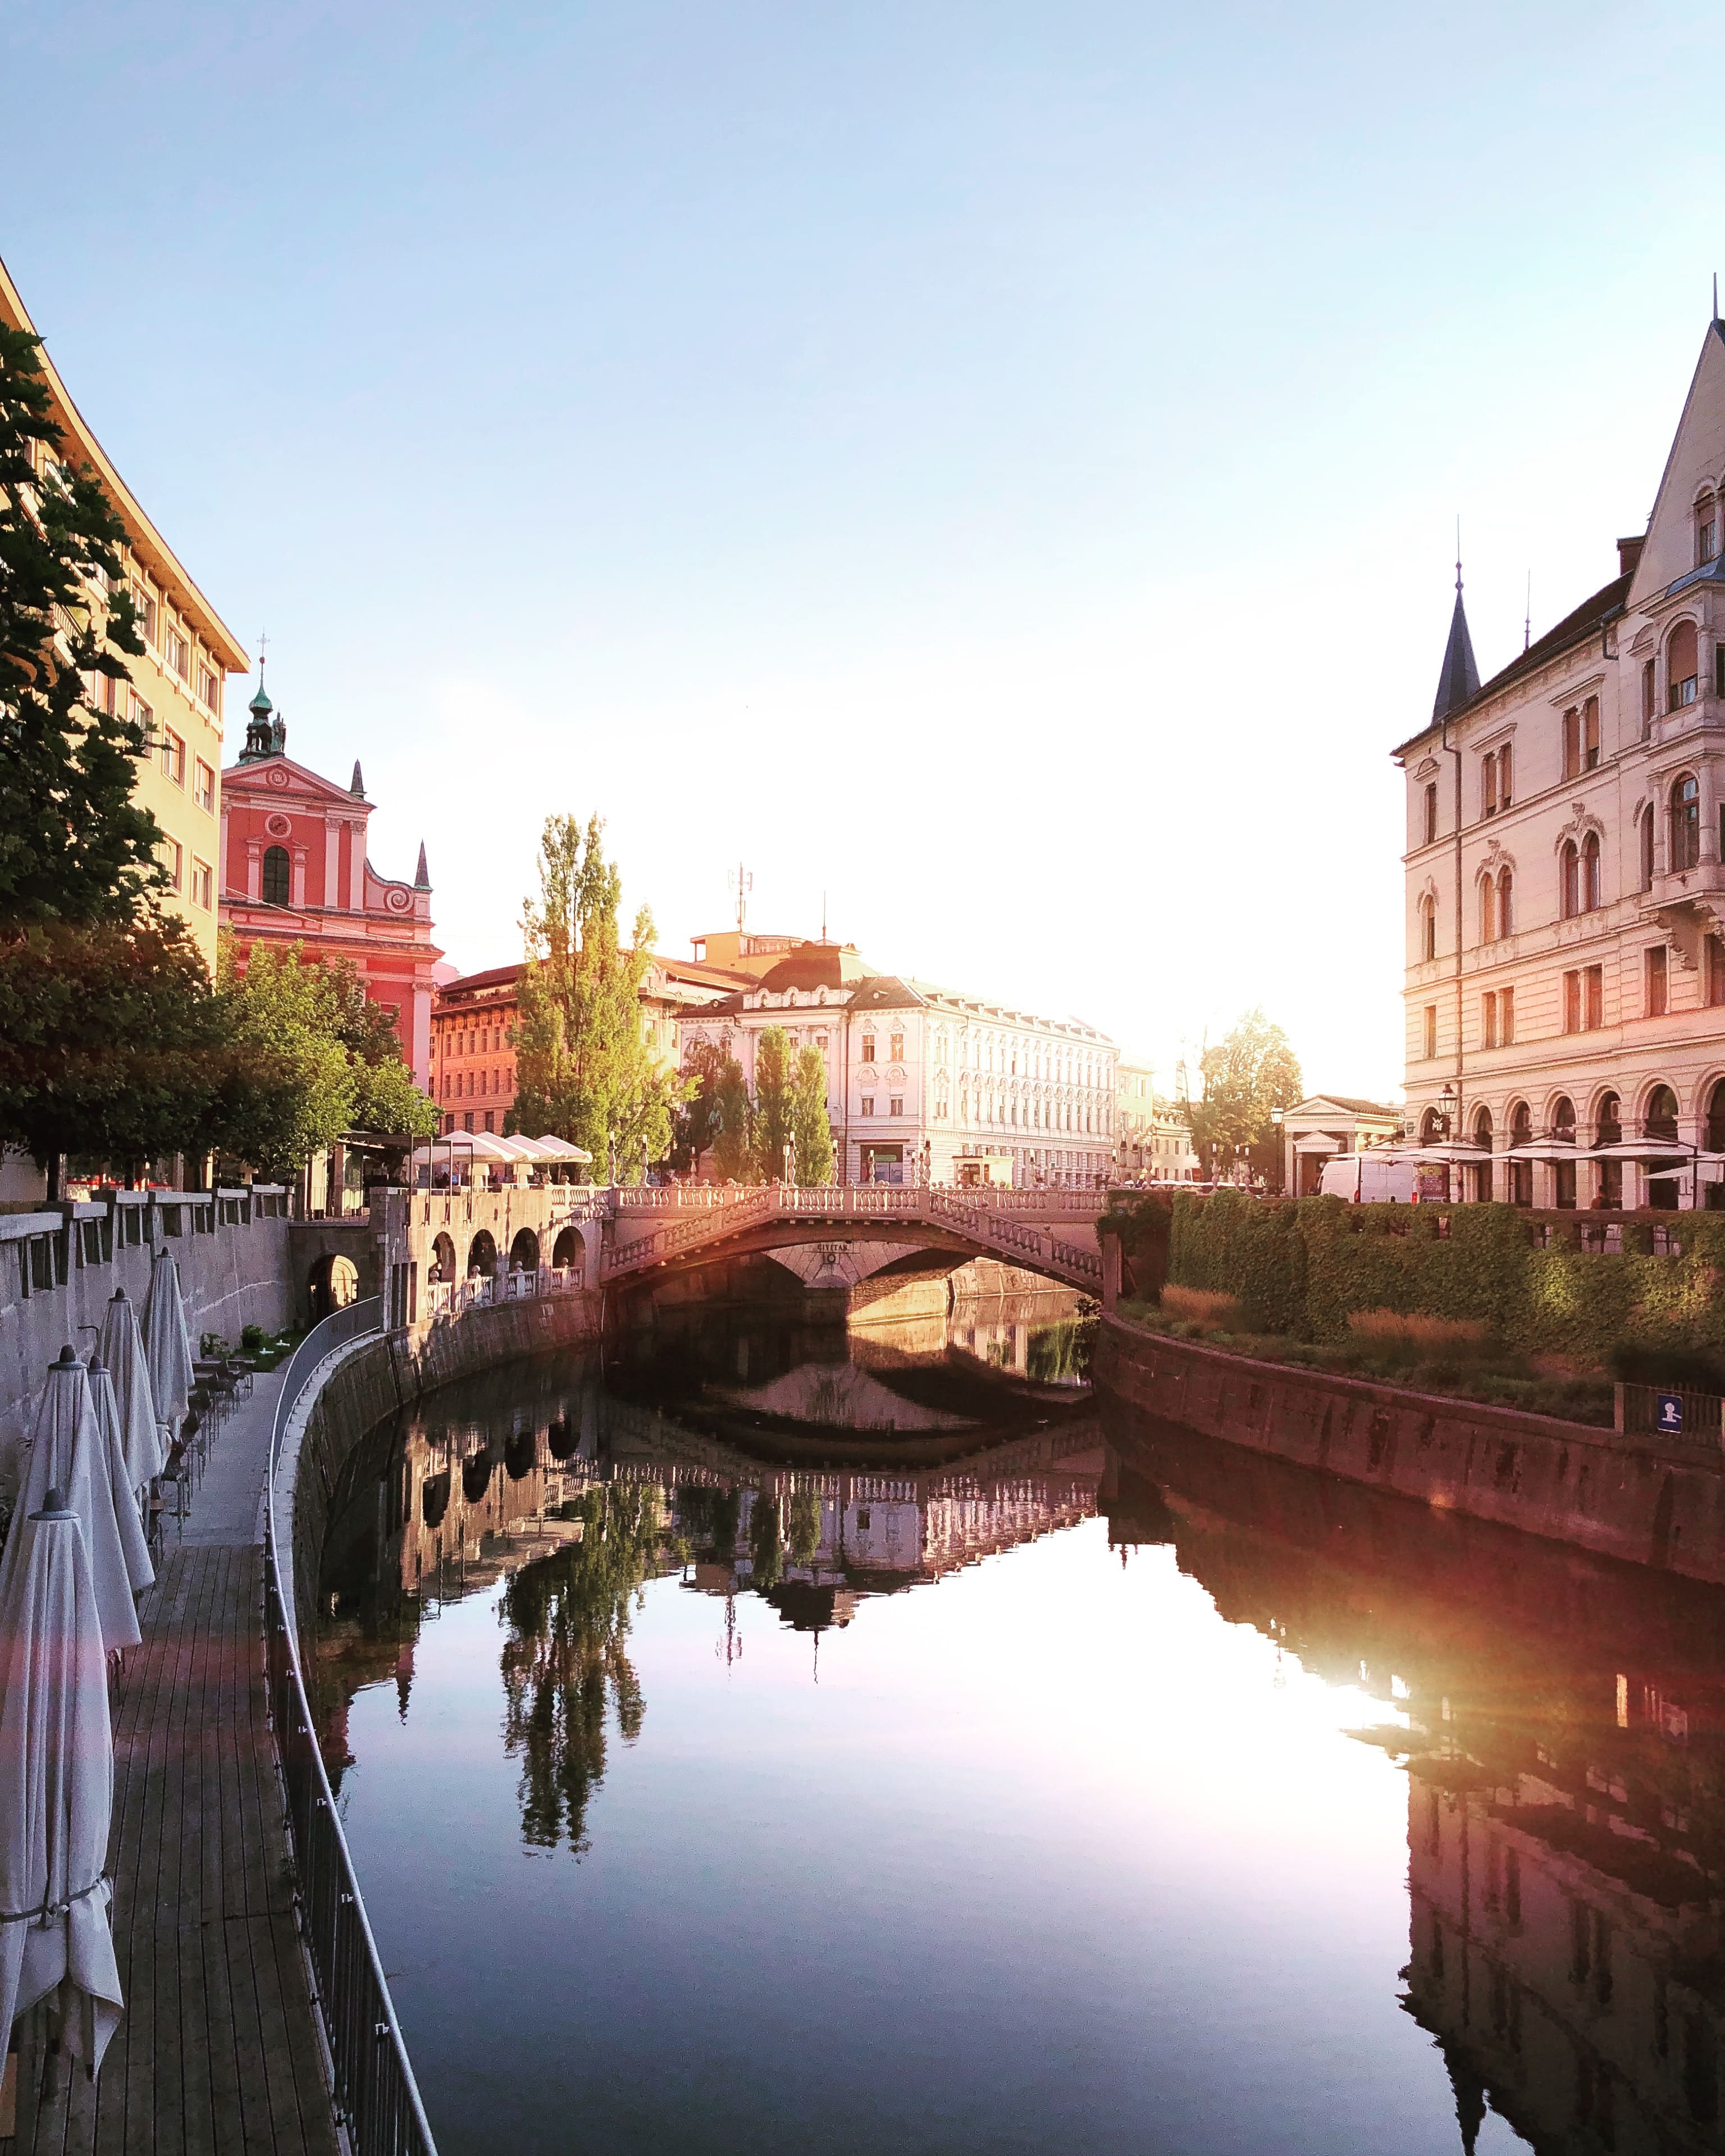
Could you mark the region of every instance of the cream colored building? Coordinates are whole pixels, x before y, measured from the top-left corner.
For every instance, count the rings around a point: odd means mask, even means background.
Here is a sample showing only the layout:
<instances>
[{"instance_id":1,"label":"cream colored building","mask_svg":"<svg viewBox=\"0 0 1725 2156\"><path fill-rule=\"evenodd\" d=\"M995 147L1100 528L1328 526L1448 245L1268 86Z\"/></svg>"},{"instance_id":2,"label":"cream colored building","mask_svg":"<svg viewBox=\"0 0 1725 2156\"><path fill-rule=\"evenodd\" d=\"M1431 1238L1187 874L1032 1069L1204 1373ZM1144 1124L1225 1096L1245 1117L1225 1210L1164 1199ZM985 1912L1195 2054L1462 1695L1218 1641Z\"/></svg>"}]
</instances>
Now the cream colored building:
<instances>
[{"instance_id":1,"label":"cream colored building","mask_svg":"<svg viewBox=\"0 0 1725 2156\"><path fill-rule=\"evenodd\" d=\"M1158 1097L1152 1065L1139 1060L1122 1057L1117 1065L1116 1158L1113 1172L1124 1182L1191 1182L1198 1178L1201 1166L1193 1145L1189 1116L1183 1105Z\"/></svg>"},{"instance_id":2,"label":"cream colored building","mask_svg":"<svg viewBox=\"0 0 1725 2156\"><path fill-rule=\"evenodd\" d=\"M1719 1204L1725 1142L1725 324L1709 325L1645 535L1618 541L1618 574L1491 679L1479 683L1458 583L1450 637L1431 722L1394 752L1406 776L1406 1082L1410 1128L1422 1142L1476 1147L1462 1167L1463 1195L1559 1206Z\"/></svg>"},{"instance_id":3,"label":"cream colored building","mask_svg":"<svg viewBox=\"0 0 1725 2156\"><path fill-rule=\"evenodd\" d=\"M1116 1047L1104 1034L1077 1020L1043 1019L998 1003L875 972L850 945L805 942L779 958L757 983L682 1019L683 1055L701 1041L726 1041L753 1089L757 1039L770 1024L784 1028L794 1050L814 1045L825 1060L839 1180L961 1183L973 1173L1022 1185L1087 1186L1111 1173L1116 1111Z\"/></svg>"},{"instance_id":4,"label":"cream colored building","mask_svg":"<svg viewBox=\"0 0 1725 2156\"><path fill-rule=\"evenodd\" d=\"M1404 1116L1402 1109L1351 1096L1312 1096L1284 1111L1281 1120L1284 1194L1294 1198L1317 1194L1324 1168L1330 1161L1394 1143L1403 1137Z\"/></svg>"},{"instance_id":5,"label":"cream colored building","mask_svg":"<svg viewBox=\"0 0 1725 2156\"><path fill-rule=\"evenodd\" d=\"M223 715L225 675L249 667L246 654L197 588L120 476L44 352L41 363L68 465L90 465L126 528L128 545L125 558L146 651L130 659L131 689L97 679L96 694L126 697L127 709L146 726L152 744L150 757L139 766L134 797L155 816L165 835L162 856L172 886L166 901L183 920L213 970L218 921ZM0 317L12 328L38 334L4 264L0 263Z\"/></svg>"}]
</instances>

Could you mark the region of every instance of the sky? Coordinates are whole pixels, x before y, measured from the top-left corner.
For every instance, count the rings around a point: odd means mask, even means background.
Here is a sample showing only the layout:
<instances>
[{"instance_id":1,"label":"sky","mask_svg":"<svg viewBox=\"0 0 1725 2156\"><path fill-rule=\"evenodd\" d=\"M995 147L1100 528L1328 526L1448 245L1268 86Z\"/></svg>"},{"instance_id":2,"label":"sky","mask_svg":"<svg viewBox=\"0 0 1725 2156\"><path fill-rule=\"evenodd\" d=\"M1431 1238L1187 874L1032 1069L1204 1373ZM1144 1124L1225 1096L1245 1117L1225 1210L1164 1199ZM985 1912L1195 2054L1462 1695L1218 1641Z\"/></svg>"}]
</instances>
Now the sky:
<instances>
[{"instance_id":1,"label":"sky","mask_svg":"<svg viewBox=\"0 0 1725 2156\"><path fill-rule=\"evenodd\" d=\"M205 595L254 656L261 629L290 755L336 778L363 762L378 869L407 877L426 841L438 940L464 971L513 960L546 816L600 814L625 885L672 954L732 916L727 870L751 871L752 927L850 940L878 967L1101 1026L1162 1078L1255 1004L1288 1028L1312 1088L1394 1097L1402 1071L1402 786L1389 752L1428 718L1451 603L1457 516L1481 672L1521 649L1529 581L1534 634L1615 574L1614 538L1643 528L1707 323L1725 238L1725 161L1706 89L1716 18L1699 6L1205 7L642 0L626 6L11 3L0 15L8 143L0 250L83 413ZM237 754L246 689L231 684L227 752Z\"/></svg>"}]
</instances>

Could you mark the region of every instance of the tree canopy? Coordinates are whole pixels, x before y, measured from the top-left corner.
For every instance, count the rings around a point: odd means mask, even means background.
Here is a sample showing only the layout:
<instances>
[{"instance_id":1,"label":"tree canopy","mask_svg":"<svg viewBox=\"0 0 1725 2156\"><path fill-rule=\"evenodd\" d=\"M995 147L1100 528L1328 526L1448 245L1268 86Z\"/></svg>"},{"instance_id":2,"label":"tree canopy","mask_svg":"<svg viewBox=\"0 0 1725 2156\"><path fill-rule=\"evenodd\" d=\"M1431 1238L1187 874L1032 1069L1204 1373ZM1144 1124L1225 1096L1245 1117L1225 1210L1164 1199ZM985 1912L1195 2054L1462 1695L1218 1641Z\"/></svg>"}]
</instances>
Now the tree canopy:
<instances>
[{"instance_id":1,"label":"tree canopy","mask_svg":"<svg viewBox=\"0 0 1725 2156\"><path fill-rule=\"evenodd\" d=\"M1272 1111L1297 1103L1304 1092L1300 1065L1284 1030L1256 1007L1243 1014L1220 1043L1205 1048L1200 1059L1204 1096L1191 1105L1190 1116L1194 1143L1208 1175L1223 1174L1255 1147L1268 1147L1273 1138Z\"/></svg>"},{"instance_id":2,"label":"tree canopy","mask_svg":"<svg viewBox=\"0 0 1725 2156\"><path fill-rule=\"evenodd\" d=\"M156 850L162 834L151 816L132 799L136 764L151 744L131 714L126 657L143 652L123 562L126 528L92 470L68 470L34 337L0 323L0 739L5 752L5 785L0 788L0 933L54 921L79 925L128 921L167 881Z\"/></svg>"},{"instance_id":3,"label":"tree canopy","mask_svg":"<svg viewBox=\"0 0 1725 2156\"><path fill-rule=\"evenodd\" d=\"M825 1059L817 1047L807 1044L797 1053L792 1081L790 1121L795 1147L796 1180L804 1187L826 1183L833 1178L835 1155L827 1106L828 1087Z\"/></svg>"},{"instance_id":4,"label":"tree canopy","mask_svg":"<svg viewBox=\"0 0 1725 2156\"><path fill-rule=\"evenodd\" d=\"M791 1057L789 1038L784 1028L773 1024L763 1029L756 1042L752 1137L755 1169L760 1179L769 1181L786 1178L788 1169L788 1150L793 1136Z\"/></svg>"},{"instance_id":5,"label":"tree canopy","mask_svg":"<svg viewBox=\"0 0 1725 2156\"><path fill-rule=\"evenodd\" d=\"M516 1032L516 1096L507 1128L563 1137L614 1166L622 1180L639 1179L644 1162L663 1158L673 1141L672 1112L687 1090L684 1081L661 1069L640 1021L640 993L651 963L653 920L646 907L638 910L629 944L621 941L621 875L603 851L603 820L562 815L547 819L540 843L540 896L524 903L526 962L520 983L520 1014Z\"/></svg>"}]
</instances>

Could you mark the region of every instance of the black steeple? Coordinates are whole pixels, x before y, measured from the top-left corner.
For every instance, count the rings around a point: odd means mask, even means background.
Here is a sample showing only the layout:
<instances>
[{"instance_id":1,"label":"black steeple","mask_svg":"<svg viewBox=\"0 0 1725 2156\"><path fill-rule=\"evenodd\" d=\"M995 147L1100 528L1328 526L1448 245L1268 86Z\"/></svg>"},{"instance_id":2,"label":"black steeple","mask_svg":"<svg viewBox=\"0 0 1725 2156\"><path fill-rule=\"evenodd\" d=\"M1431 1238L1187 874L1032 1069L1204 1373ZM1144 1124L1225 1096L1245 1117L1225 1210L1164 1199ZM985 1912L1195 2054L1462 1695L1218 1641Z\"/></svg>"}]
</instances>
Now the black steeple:
<instances>
[{"instance_id":1,"label":"black steeple","mask_svg":"<svg viewBox=\"0 0 1725 2156\"><path fill-rule=\"evenodd\" d=\"M1433 724L1442 721L1468 703L1480 689L1480 680L1466 616L1462 594L1461 566L1459 558L1456 564L1455 602L1432 715Z\"/></svg>"},{"instance_id":2,"label":"black steeple","mask_svg":"<svg viewBox=\"0 0 1725 2156\"><path fill-rule=\"evenodd\" d=\"M365 794L360 762L357 758L353 767L350 791L354 797L363 798Z\"/></svg>"},{"instance_id":3,"label":"black steeple","mask_svg":"<svg viewBox=\"0 0 1725 2156\"><path fill-rule=\"evenodd\" d=\"M280 752L275 739L275 728L272 722L273 706L263 685L261 661L259 687L248 708L252 715L248 724L245 743L239 759L241 763L262 760Z\"/></svg>"}]
</instances>

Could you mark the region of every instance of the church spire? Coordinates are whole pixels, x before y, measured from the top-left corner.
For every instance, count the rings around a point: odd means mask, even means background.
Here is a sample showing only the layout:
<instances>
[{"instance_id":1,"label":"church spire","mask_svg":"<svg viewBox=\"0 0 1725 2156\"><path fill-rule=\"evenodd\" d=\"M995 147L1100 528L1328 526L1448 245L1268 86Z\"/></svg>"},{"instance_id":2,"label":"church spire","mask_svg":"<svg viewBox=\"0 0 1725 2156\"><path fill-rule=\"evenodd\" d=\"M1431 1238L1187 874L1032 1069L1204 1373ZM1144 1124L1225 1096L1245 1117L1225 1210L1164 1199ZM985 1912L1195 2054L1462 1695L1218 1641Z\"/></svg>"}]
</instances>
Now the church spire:
<instances>
[{"instance_id":1,"label":"church spire","mask_svg":"<svg viewBox=\"0 0 1725 2156\"><path fill-rule=\"evenodd\" d=\"M356 798L363 798L365 792L360 761L357 758L354 763L350 788L350 793Z\"/></svg>"},{"instance_id":2,"label":"church spire","mask_svg":"<svg viewBox=\"0 0 1725 2156\"><path fill-rule=\"evenodd\" d=\"M1454 611L1432 714L1432 723L1440 723L1465 706L1479 691L1480 681L1464 607L1461 567L1458 546Z\"/></svg>"},{"instance_id":3,"label":"church spire","mask_svg":"<svg viewBox=\"0 0 1725 2156\"><path fill-rule=\"evenodd\" d=\"M430 890L425 844L422 839L419 850L418 864L415 879L415 887L423 890Z\"/></svg>"}]
</instances>

